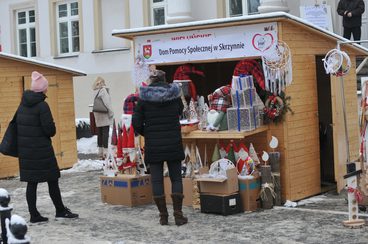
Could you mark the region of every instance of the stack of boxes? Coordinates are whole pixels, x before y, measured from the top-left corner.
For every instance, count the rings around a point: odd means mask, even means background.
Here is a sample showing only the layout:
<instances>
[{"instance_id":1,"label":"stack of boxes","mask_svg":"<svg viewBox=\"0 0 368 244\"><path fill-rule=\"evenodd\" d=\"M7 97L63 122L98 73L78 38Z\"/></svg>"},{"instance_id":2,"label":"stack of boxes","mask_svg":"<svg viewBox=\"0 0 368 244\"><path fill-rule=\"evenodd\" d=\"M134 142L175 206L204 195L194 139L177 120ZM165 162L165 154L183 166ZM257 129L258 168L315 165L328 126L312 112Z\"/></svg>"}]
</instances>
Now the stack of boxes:
<instances>
[{"instance_id":1,"label":"stack of boxes","mask_svg":"<svg viewBox=\"0 0 368 244\"><path fill-rule=\"evenodd\" d=\"M232 103L232 107L227 109L228 130L247 131L251 131L262 125L261 114L264 106L255 89L253 80L253 76L233 76L232 83L232 90L231 95Z\"/></svg>"},{"instance_id":2,"label":"stack of boxes","mask_svg":"<svg viewBox=\"0 0 368 244\"><path fill-rule=\"evenodd\" d=\"M222 178L201 178L195 179L199 182L201 213L212 213L224 215L224 216L239 213L242 211L242 206L239 191L237 172L236 168L231 168L226 171L226 179Z\"/></svg>"}]
</instances>

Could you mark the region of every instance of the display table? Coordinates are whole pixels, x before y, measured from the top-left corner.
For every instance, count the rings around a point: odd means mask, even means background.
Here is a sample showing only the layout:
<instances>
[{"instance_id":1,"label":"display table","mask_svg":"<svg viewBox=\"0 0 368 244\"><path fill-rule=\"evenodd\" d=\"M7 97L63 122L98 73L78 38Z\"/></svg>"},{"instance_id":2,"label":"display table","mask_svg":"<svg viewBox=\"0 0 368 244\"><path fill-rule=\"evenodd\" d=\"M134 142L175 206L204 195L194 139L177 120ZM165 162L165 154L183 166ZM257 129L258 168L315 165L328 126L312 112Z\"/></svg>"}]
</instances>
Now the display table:
<instances>
[{"instance_id":1,"label":"display table","mask_svg":"<svg viewBox=\"0 0 368 244\"><path fill-rule=\"evenodd\" d=\"M262 132L266 132L269 128L268 126L262 126L252 131L239 131L241 132L235 131L206 131L196 130L189 133L183 133L182 136L183 139L242 139L249 136L257 134Z\"/></svg>"}]
</instances>

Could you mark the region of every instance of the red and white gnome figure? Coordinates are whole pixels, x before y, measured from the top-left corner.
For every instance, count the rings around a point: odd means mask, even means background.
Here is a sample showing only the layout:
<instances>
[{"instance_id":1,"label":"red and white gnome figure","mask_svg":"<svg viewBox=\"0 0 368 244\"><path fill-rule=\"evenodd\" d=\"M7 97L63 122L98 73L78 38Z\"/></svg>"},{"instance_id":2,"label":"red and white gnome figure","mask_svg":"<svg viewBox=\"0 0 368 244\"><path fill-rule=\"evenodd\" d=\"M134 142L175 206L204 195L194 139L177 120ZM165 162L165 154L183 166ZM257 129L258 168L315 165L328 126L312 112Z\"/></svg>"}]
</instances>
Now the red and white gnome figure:
<instances>
[{"instance_id":1,"label":"red and white gnome figure","mask_svg":"<svg viewBox=\"0 0 368 244\"><path fill-rule=\"evenodd\" d=\"M122 152L122 160L120 166L119 164L119 169L122 173L123 172L128 169L131 169L136 167L136 157L137 153L135 145L135 141L134 130L133 126L131 124L129 131L129 136L127 136L127 132L124 125L123 129L123 133Z\"/></svg>"}]
</instances>

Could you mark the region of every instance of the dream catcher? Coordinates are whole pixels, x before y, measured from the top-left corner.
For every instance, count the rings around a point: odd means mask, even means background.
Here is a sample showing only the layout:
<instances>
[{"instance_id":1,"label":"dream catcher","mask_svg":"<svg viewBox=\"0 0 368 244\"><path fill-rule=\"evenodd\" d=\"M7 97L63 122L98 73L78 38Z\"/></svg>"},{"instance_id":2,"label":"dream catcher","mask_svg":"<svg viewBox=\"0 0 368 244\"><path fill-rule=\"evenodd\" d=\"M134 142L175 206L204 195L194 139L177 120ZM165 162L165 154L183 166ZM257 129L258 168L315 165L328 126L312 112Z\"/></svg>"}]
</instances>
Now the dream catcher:
<instances>
[{"instance_id":1,"label":"dream catcher","mask_svg":"<svg viewBox=\"0 0 368 244\"><path fill-rule=\"evenodd\" d=\"M324 67L327 74L331 74L340 77L346 75L349 71L351 67L351 61L347 53L343 51L336 49L331 49L326 55L324 59L322 59L324 63Z\"/></svg>"},{"instance_id":2,"label":"dream catcher","mask_svg":"<svg viewBox=\"0 0 368 244\"><path fill-rule=\"evenodd\" d=\"M150 74L150 70L149 66L145 61L143 56L139 54L138 54L136 58L134 63L133 74L133 80L136 86L136 87L140 87L142 83L143 82L144 82L149 79Z\"/></svg>"},{"instance_id":3,"label":"dream catcher","mask_svg":"<svg viewBox=\"0 0 368 244\"><path fill-rule=\"evenodd\" d=\"M278 42L274 51L270 52L270 54L262 57L263 68L265 77L265 89L270 92L275 94L279 94L288 86L292 83L292 66L291 53L290 49L286 43L282 41L278 41Z\"/></svg>"}]
</instances>

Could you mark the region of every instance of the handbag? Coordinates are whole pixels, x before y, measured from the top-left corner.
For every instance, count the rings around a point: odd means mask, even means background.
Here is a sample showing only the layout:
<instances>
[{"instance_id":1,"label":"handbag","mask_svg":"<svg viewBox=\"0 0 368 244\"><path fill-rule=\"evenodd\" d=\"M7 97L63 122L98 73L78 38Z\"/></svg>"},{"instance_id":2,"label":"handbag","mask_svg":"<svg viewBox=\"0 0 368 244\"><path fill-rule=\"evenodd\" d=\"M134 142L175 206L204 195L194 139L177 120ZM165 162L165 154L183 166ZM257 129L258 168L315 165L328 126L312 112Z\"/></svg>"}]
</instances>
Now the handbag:
<instances>
[{"instance_id":1,"label":"handbag","mask_svg":"<svg viewBox=\"0 0 368 244\"><path fill-rule=\"evenodd\" d=\"M0 152L5 155L9 156L18 157L18 151L17 134L17 130L16 117L17 113L15 113L6 130L4 136L0 145Z\"/></svg>"},{"instance_id":2,"label":"handbag","mask_svg":"<svg viewBox=\"0 0 368 244\"><path fill-rule=\"evenodd\" d=\"M94 99L93 108L92 112L107 113L108 111L108 109L103 102L101 97L98 97L98 95L101 90L102 89L100 89Z\"/></svg>"},{"instance_id":3,"label":"handbag","mask_svg":"<svg viewBox=\"0 0 368 244\"><path fill-rule=\"evenodd\" d=\"M89 117L90 115L90 130L92 135L97 135L98 133L97 134L97 129L95 119L94 112L90 112Z\"/></svg>"}]
</instances>

